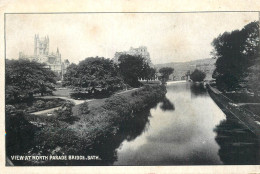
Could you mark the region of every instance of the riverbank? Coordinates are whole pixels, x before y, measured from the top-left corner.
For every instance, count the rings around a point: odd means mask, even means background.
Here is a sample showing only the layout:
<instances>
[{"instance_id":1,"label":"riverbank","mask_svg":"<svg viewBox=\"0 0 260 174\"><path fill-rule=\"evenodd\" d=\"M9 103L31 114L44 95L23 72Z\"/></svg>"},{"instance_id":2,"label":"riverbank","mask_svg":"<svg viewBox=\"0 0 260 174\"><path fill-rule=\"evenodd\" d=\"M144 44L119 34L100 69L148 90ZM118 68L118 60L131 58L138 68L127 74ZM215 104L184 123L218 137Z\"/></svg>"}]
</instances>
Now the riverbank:
<instances>
[{"instance_id":1,"label":"riverbank","mask_svg":"<svg viewBox=\"0 0 260 174\"><path fill-rule=\"evenodd\" d=\"M221 93L220 91L213 87L209 85L207 85L207 88L210 96L221 109L224 113L230 115L235 118L251 131L253 133L258 137L260 138L260 126L259 122L260 118L259 116L243 107L244 106L237 105L229 98Z\"/></svg>"},{"instance_id":2,"label":"riverbank","mask_svg":"<svg viewBox=\"0 0 260 174\"><path fill-rule=\"evenodd\" d=\"M95 151L93 147L103 146L104 150L114 143L110 141L116 137L120 137L125 126L121 125L126 125L134 119L138 119L139 113L149 109L164 99L166 92L165 86L157 85L147 85L139 89L114 95L106 99L99 99L78 105L73 108L73 123L67 123L51 117L42 119L43 125L38 132L35 133L34 140L35 147L33 147L30 151L25 154L30 155L46 156L51 155L68 155L70 154L82 156L93 155L97 155L101 162L107 155L100 155L99 152ZM25 164L28 165L77 165L89 163L91 164L91 161L65 161L31 161Z\"/></svg>"}]
</instances>

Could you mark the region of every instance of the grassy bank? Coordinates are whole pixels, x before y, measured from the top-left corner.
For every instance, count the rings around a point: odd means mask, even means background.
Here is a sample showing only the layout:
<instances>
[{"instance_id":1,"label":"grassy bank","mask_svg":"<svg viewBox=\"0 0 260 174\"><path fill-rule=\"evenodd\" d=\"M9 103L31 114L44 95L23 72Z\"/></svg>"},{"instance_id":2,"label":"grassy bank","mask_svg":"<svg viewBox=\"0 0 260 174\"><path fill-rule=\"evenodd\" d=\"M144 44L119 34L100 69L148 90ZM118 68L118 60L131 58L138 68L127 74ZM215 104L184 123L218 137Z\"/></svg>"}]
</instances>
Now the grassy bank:
<instances>
[{"instance_id":1,"label":"grassy bank","mask_svg":"<svg viewBox=\"0 0 260 174\"><path fill-rule=\"evenodd\" d=\"M9 103L12 105L18 110L22 110L29 113L35 112L39 111L53 108L61 106L62 104L66 102L65 100L57 98L53 99L35 98L33 98L33 99L21 102L15 103Z\"/></svg>"},{"instance_id":2,"label":"grassy bank","mask_svg":"<svg viewBox=\"0 0 260 174\"><path fill-rule=\"evenodd\" d=\"M108 150L109 148L113 149L121 144L122 137L128 136L133 138L133 133L134 131L143 129L149 114L149 109L164 99L166 93L166 89L164 86L157 85L145 86L137 90L114 95L106 99L101 99L79 105L73 108L73 122L71 123L61 121L55 118L41 119L36 121L44 123L40 131L36 132L34 140L35 146L26 155L67 155L71 154L76 155L95 155L99 154L100 158L103 159L113 156L113 150ZM69 165L80 164L79 162L87 163L92 161L45 161L43 165L51 165L64 164ZM29 165L43 164L36 161L27 163ZM106 151L104 153L100 153L102 149ZM146 114L139 114L144 112Z\"/></svg>"}]
</instances>

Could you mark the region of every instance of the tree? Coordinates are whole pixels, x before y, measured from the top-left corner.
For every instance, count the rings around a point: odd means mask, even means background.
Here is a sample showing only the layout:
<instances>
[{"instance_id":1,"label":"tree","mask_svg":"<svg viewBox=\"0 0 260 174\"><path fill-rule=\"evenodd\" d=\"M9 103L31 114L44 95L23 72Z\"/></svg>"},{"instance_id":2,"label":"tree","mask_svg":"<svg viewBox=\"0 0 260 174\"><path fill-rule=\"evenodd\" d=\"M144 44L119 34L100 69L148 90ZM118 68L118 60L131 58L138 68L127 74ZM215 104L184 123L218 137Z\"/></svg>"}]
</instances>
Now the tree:
<instances>
[{"instance_id":1,"label":"tree","mask_svg":"<svg viewBox=\"0 0 260 174\"><path fill-rule=\"evenodd\" d=\"M196 69L191 73L190 78L193 82L200 82L204 80L206 76L207 75L203 72L197 69Z\"/></svg>"},{"instance_id":2,"label":"tree","mask_svg":"<svg viewBox=\"0 0 260 174\"><path fill-rule=\"evenodd\" d=\"M6 63L6 95L7 103L13 101L17 102L20 99L28 98L28 97L32 98L34 93L35 94L40 93L41 95L52 92L54 90L55 90L54 84L56 83L55 78L56 77L55 73L48 68L47 69L45 64L35 62L27 60L7 60Z\"/></svg>"},{"instance_id":3,"label":"tree","mask_svg":"<svg viewBox=\"0 0 260 174\"><path fill-rule=\"evenodd\" d=\"M118 69L116 65L114 64L112 60L106 59L102 57L89 57L82 61L77 65L73 64L72 65L68 67L66 74L64 76L64 85L69 86L84 88L91 90L97 90L97 88L101 88L102 90L109 91L113 91L117 90L123 86L122 80L119 76L118 73Z\"/></svg>"},{"instance_id":4,"label":"tree","mask_svg":"<svg viewBox=\"0 0 260 174\"><path fill-rule=\"evenodd\" d=\"M155 77L156 69L151 67L150 66L148 63L144 63L142 73L141 71L141 76L143 77L140 77L146 80L147 80L148 83L148 80L154 79Z\"/></svg>"},{"instance_id":5,"label":"tree","mask_svg":"<svg viewBox=\"0 0 260 174\"><path fill-rule=\"evenodd\" d=\"M160 69L159 68L159 73L161 73L161 77L160 78L163 84L167 82L169 80L169 76L174 72L174 69L170 67L164 67Z\"/></svg>"},{"instance_id":6,"label":"tree","mask_svg":"<svg viewBox=\"0 0 260 174\"><path fill-rule=\"evenodd\" d=\"M138 78L142 78L147 77L149 65L146 62L144 58L138 55L136 56L125 54L126 55L121 55L118 60L119 60L119 69L122 76L124 80L124 82L128 84L133 87L138 87L142 84L138 81Z\"/></svg>"},{"instance_id":7,"label":"tree","mask_svg":"<svg viewBox=\"0 0 260 174\"><path fill-rule=\"evenodd\" d=\"M75 64L73 63L71 64L67 67L66 72L63 77L62 85L65 86L72 86L76 84L77 84L78 80L79 82L78 71L78 66Z\"/></svg>"},{"instance_id":8,"label":"tree","mask_svg":"<svg viewBox=\"0 0 260 174\"><path fill-rule=\"evenodd\" d=\"M216 78L216 82L219 89L226 90L233 90L241 88L241 84L244 84L245 78L248 74L248 68L253 65L254 60L258 57L259 49L259 24L256 22L252 22L247 25L241 30L237 30L230 32L226 32L220 35L213 40L212 44L214 48L212 52L213 56L217 59L216 64L216 68L213 74L213 77Z\"/></svg>"}]
</instances>

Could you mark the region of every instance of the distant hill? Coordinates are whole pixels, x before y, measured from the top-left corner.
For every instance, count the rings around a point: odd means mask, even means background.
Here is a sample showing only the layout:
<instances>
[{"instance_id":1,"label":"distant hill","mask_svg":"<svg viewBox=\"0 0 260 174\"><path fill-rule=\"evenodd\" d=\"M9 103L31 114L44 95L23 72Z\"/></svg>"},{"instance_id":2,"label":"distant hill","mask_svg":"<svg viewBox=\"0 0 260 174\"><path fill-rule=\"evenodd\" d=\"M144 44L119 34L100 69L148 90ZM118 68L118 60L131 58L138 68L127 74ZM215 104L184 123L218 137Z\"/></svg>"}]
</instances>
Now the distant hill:
<instances>
[{"instance_id":1,"label":"distant hill","mask_svg":"<svg viewBox=\"0 0 260 174\"><path fill-rule=\"evenodd\" d=\"M163 67L170 67L174 68L174 80L181 80L181 77L185 75L187 71L193 72L196 68L197 69L201 70L206 73L206 78L204 79L208 80L212 79L212 74L215 68L215 65L216 59L208 58L204 59L202 59L186 62L174 62L162 64L156 64L154 68L159 69ZM170 79L173 80L173 76L171 76Z\"/></svg>"}]
</instances>

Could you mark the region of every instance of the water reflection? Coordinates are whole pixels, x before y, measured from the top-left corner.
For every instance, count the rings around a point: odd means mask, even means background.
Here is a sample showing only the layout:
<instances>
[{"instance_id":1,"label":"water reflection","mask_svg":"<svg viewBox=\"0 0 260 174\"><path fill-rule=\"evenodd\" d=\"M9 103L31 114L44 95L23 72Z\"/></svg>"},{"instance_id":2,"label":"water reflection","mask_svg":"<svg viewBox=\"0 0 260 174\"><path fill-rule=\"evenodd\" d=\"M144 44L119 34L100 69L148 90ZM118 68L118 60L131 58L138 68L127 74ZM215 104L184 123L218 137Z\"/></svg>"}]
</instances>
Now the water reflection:
<instances>
[{"instance_id":1,"label":"water reflection","mask_svg":"<svg viewBox=\"0 0 260 174\"><path fill-rule=\"evenodd\" d=\"M180 84L174 84L167 86L167 92L166 97L163 102L158 103L157 106L136 115L132 118L122 124L116 134L107 135L106 137L98 137L99 141L94 144L93 148L87 154L99 155L103 161L89 161L85 161L83 165L209 165L232 164L259 164L259 154L259 146L257 146L256 139L253 135L230 118L226 119L225 115L209 96L203 86L199 85L194 85L190 83L182 83Z\"/></svg>"},{"instance_id":2,"label":"water reflection","mask_svg":"<svg viewBox=\"0 0 260 174\"><path fill-rule=\"evenodd\" d=\"M258 140L256 136L242 125L238 123L238 121L233 119L231 116L227 116L227 119L221 122L214 130L217 134L216 138L216 142L220 145L219 154L221 161L225 164L232 165L236 164L251 165L256 164L260 164L259 157L259 148L260 148Z\"/></svg>"},{"instance_id":3,"label":"water reflection","mask_svg":"<svg viewBox=\"0 0 260 174\"><path fill-rule=\"evenodd\" d=\"M136 114L130 119L121 124L116 134L112 134L104 136L101 136L96 138L97 140L93 146L85 152L85 154L90 155L97 155L103 160L97 161L79 161L75 162L75 165L111 165L116 161L118 160L117 153L116 149L119 148L120 144L124 141L128 141L127 142L131 141L147 130L149 126L149 117L151 116L150 112L150 108L149 108L137 114Z\"/></svg>"},{"instance_id":4,"label":"water reflection","mask_svg":"<svg viewBox=\"0 0 260 174\"><path fill-rule=\"evenodd\" d=\"M160 108L164 111L171 111L175 110L174 104L168 99L165 97L161 105L160 104Z\"/></svg>"},{"instance_id":5,"label":"water reflection","mask_svg":"<svg viewBox=\"0 0 260 174\"><path fill-rule=\"evenodd\" d=\"M113 165L193 165L222 164L218 154L219 147L215 140L216 133L212 130L219 122L225 118L224 114L216 105L207 94L204 96L199 95L195 98L191 98L191 83L180 83L178 84L171 84L167 86L167 99L164 103L159 103L156 108L150 110L152 116L149 117L150 125L146 131L132 141L124 141L121 146L117 150L117 160ZM171 103L174 108L171 107Z\"/></svg>"},{"instance_id":6,"label":"water reflection","mask_svg":"<svg viewBox=\"0 0 260 174\"><path fill-rule=\"evenodd\" d=\"M191 93L191 97L194 98L200 96L200 97L205 96L205 97L207 96L207 92L206 89L202 83L191 83L190 87Z\"/></svg>"}]
</instances>

